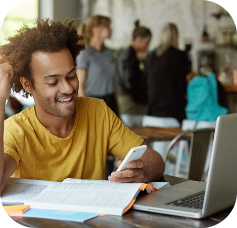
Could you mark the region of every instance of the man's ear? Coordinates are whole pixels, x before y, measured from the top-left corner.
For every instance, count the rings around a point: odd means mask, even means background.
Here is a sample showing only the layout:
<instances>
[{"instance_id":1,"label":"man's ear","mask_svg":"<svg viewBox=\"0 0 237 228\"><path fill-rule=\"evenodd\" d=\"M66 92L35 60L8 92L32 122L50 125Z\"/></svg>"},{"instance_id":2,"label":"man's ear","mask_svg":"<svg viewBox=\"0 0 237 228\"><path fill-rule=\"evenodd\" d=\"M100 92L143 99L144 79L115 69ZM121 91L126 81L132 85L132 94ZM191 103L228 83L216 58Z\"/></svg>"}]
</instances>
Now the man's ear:
<instances>
[{"instance_id":1,"label":"man's ear","mask_svg":"<svg viewBox=\"0 0 237 228\"><path fill-rule=\"evenodd\" d=\"M20 81L24 89L27 93L31 93L32 87L31 83L30 82L27 78L23 77L20 77Z\"/></svg>"}]
</instances>

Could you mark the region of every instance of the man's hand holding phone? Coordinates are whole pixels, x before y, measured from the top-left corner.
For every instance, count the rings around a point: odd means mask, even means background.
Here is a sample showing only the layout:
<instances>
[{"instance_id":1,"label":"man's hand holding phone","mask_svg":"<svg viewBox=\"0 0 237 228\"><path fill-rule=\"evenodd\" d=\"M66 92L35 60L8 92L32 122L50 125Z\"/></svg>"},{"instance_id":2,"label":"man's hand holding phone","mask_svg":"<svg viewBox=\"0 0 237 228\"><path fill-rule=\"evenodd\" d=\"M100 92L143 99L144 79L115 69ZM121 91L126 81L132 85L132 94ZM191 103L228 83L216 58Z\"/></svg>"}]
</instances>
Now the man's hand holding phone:
<instances>
[{"instance_id":1,"label":"man's hand holding phone","mask_svg":"<svg viewBox=\"0 0 237 228\"><path fill-rule=\"evenodd\" d=\"M144 162L140 159L144 152L145 152L147 148L146 144L141 146L135 147L130 150L124 159L120 160L119 160L117 164L118 168L116 172L112 172L108 179L111 181L120 182L143 182L144 178L144 169L143 171Z\"/></svg>"}]
</instances>

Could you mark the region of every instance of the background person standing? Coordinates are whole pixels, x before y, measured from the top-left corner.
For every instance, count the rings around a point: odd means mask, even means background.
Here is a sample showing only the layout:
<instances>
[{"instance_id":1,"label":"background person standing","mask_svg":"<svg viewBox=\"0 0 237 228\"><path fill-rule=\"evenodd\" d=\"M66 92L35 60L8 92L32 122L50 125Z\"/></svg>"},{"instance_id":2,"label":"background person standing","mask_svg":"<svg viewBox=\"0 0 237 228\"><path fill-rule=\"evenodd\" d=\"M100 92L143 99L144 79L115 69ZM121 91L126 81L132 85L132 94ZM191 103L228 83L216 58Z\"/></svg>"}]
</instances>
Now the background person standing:
<instances>
[{"instance_id":1,"label":"background person standing","mask_svg":"<svg viewBox=\"0 0 237 228\"><path fill-rule=\"evenodd\" d=\"M96 15L89 18L87 22L81 26L81 30L79 33L84 36L86 43L86 49L78 56L77 61L77 73L79 80L79 96L96 97L104 100L109 107L118 115L117 102L115 96L114 82L115 70L115 64L113 58L113 51L105 47L104 40L109 39L111 35L111 30L110 26L111 20L107 17L99 15Z\"/></svg>"},{"instance_id":2,"label":"background person standing","mask_svg":"<svg viewBox=\"0 0 237 228\"><path fill-rule=\"evenodd\" d=\"M147 58L146 65L146 72L148 84L148 115L156 116L161 117L172 117L177 119L182 124L182 120L186 118L185 111L185 107L187 102L186 97L187 80L186 77L190 70L190 66L186 53L178 49L178 30L175 24L171 23L167 23L163 28L161 34L159 45Z\"/></svg>"},{"instance_id":3,"label":"background person standing","mask_svg":"<svg viewBox=\"0 0 237 228\"><path fill-rule=\"evenodd\" d=\"M144 75L144 63L148 53L147 49L151 39L152 35L150 29L139 25L138 19L135 23L135 27L132 34L132 39L131 43L129 47L120 51L116 66L116 73L118 88L118 102L121 115L122 114L147 114L147 86L146 79Z\"/></svg>"}]
</instances>

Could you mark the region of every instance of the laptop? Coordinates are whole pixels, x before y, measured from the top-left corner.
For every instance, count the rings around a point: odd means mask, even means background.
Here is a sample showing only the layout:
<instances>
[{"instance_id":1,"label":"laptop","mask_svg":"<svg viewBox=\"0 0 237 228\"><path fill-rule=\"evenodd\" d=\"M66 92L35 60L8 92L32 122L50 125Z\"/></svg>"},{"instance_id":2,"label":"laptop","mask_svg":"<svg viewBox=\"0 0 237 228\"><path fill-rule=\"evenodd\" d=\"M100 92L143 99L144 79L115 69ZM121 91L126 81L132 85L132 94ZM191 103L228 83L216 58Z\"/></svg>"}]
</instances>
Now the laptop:
<instances>
[{"instance_id":1,"label":"laptop","mask_svg":"<svg viewBox=\"0 0 237 228\"><path fill-rule=\"evenodd\" d=\"M234 205L236 201L237 191L237 183L236 179L237 171L237 114L226 114L228 115L219 116L217 120L213 144L208 175L207 179L207 183L195 181L188 181L154 192L150 194L139 197L133 206L133 209L144 211L194 218L204 218Z\"/></svg>"}]
</instances>

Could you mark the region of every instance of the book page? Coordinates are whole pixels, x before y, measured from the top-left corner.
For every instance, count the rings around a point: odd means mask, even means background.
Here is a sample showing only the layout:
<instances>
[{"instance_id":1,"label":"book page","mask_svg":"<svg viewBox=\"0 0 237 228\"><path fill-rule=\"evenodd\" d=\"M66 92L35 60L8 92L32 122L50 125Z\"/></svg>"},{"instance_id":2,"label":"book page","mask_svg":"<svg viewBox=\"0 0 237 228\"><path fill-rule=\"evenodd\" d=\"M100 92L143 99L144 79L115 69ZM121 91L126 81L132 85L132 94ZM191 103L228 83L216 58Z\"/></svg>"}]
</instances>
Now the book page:
<instances>
[{"instance_id":1,"label":"book page","mask_svg":"<svg viewBox=\"0 0 237 228\"><path fill-rule=\"evenodd\" d=\"M67 178L61 183L115 183L113 182L112 182L108 180L97 180L81 179L71 178ZM168 183L170 182L150 182L149 184L152 186L156 187L158 189L166 188L167 187L172 186Z\"/></svg>"},{"instance_id":2,"label":"book page","mask_svg":"<svg viewBox=\"0 0 237 228\"><path fill-rule=\"evenodd\" d=\"M114 183L114 182L107 180L100 180L84 179L68 178L66 178L66 179L61 182L64 183Z\"/></svg>"},{"instance_id":3,"label":"book page","mask_svg":"<svg viewBox=\"0 0 237 228\"><path fill-rule=\"evenodd\" d=\"M2 193L1 200L2 203L12 202L17 203L24 203L27 199L27 201L32 199L38 195L47 187L51 184L56 183L58 182L44 181L40 180L24 179L14 178L10 178L7 183L7 184Z\"/></svg>"},{"instance_id":4,"label":"book page","mask_svg":"<svg viewBox=\"0 0 237 228\"><path fill-rule=\"evenodd\" d=\"M62 184L51 185L46 188L42 193L35 198L30 201L24 203L31 205L31 208L36 208L60 210L79 211L110 214L118 215L122 215L123 211L129 204L137 194L140 190L140 186L144 183L78 183L70 183L72 184L60 183Z\"/></svg>"}]
</instances>

